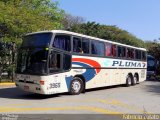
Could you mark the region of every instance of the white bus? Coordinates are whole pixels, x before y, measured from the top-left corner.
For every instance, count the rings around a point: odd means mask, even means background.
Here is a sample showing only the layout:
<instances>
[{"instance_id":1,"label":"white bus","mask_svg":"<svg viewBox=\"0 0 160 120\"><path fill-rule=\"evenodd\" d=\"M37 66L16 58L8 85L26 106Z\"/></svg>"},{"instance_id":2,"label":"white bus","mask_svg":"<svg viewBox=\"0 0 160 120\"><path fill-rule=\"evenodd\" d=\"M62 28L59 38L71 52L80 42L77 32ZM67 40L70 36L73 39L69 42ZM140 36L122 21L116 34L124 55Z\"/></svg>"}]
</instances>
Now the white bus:
<instances>
[{"instance_id":1,"label":"white bus","mask_svg":"<svg viewBox=\"0 0 160 120\"><path fill-rule=\"evenodd\" d=\"M65 92L69 92L72 94L79 94L87 89L94 88L124 84L128 86L134 85L143 81L146 79L146 70L147 66L146 57L146 49L142 48L135 47L114 42L71 32L60 30L55 30L51 31L47 31L32 33L28 34L24 36L22 44L18 54L17 66L16 71L16 86L23 90L30 92L41 94L53 94Z\"/></svg>"}]
</instances>

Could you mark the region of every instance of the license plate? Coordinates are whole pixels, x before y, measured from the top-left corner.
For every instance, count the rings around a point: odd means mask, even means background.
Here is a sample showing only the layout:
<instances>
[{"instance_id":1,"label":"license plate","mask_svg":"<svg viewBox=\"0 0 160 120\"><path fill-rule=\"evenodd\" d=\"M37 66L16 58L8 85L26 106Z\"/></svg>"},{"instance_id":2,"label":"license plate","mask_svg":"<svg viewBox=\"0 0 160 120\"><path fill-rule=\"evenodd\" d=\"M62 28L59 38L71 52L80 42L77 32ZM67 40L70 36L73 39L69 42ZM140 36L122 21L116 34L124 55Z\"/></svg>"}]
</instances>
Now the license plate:
<instances>
[{"instance_id":1,"label":"license plate","mask_svg":"<svg viewBox=\"0 0 160 120\"><path fill-rule=\"evenodd\" d=\"M24 88L25 90L29 90L29 86L24 86Z\"/></svg>"}]
</instances>

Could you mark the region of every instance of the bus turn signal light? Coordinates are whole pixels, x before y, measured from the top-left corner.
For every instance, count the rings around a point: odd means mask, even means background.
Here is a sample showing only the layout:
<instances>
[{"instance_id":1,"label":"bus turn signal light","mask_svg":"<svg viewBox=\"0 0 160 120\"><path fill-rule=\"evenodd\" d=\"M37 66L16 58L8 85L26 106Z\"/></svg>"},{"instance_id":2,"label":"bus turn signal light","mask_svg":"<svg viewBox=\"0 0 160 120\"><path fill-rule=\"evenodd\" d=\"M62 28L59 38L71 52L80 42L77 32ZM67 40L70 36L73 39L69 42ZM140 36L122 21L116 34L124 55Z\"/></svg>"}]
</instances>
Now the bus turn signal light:
<instances>
[{"instance_id":1,"label":"bus turn signal light","mask_svg":"<svg viewBox=\"0 0 160 120\"><path fill-rule=\"evenodd\" d=\"M40 80L40 85L44 85L44 81L42 80Z\"/></svg>"}]
</instances>

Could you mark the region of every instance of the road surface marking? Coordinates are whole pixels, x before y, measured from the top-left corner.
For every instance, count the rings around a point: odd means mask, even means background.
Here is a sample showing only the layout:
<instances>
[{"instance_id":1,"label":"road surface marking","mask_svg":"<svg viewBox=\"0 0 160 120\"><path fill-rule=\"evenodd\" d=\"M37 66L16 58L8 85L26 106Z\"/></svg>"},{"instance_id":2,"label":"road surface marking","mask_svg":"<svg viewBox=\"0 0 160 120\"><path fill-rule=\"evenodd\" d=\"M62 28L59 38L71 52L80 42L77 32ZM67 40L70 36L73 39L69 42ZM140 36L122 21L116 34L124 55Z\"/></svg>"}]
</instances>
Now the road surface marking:
<instances>
[{"instance_id":1,"label":"road surface marking","mask_svg":"<svg viewBox=\"0 0 160 120\"><path fill-rule=\"evenodd\" d=\"M74 107L56 107L42 108L16 108L4 107L0 107L0 112L20 112L35 111L58 111L73 110L84 110L98 113L103 114L121 114L120 112L114 111L109 110L96 107L88 106L78 106Z\"/></svg>"},{"instance_id":2,"label":"road surface marking","mask_svg":"<svg viewBox=\"0 0 160 120\"><path fill-rule=\"evenodd\" d=\"M118 100L109 100L111 101L100 99L98 99L96 100L104 104L111 104L117 106L118 106L132 110L136 111L137 112L144 113L144 110L136 107L137 106L132 106L124 103Z\"/></svg>"}]
</instances>

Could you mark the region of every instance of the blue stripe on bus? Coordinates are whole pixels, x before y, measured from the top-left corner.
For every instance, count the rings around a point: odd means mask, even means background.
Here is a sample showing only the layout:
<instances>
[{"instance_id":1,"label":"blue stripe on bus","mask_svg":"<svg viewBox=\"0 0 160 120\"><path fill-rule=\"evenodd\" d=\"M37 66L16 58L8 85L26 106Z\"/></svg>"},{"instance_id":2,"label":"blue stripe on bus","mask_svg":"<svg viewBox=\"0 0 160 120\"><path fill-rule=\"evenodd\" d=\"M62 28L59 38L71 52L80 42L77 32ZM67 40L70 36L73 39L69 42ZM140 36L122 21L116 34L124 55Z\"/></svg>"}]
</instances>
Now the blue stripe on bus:
<instances>
[{"instance_id":1,"label":"blue stripe on bus","mask_svg":"<svg viewBox=\"0 0 160 120\"><path fill-rule=\"evenodd\" d=\"M87 82L94 78L96 74L96 70L94 69L92 69L93 67L88 65L88 64L77 62L72 62L72 64L81 66L87 68L91 68L91 69L86 69L86 71L82 74L85 79L86 83ZM73 78L73 76L70 76L65 78L68 90L70 89L70 85Z\"/></svg>"}]
</instances>

